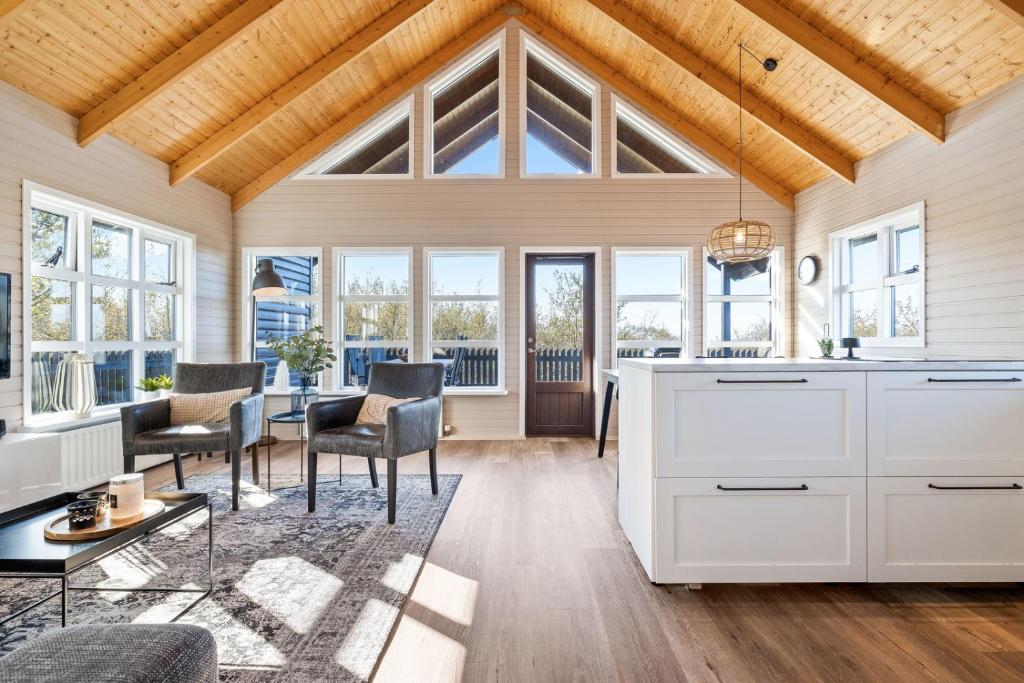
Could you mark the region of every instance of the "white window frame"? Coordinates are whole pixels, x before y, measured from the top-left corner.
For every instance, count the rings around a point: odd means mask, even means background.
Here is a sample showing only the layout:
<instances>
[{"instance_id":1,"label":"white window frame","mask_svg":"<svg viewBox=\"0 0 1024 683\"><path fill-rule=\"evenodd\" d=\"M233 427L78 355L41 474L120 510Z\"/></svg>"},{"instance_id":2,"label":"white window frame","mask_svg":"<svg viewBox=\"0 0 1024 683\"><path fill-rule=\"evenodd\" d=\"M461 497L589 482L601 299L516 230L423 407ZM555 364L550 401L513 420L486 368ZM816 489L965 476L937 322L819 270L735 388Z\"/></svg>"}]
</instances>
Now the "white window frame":
<instances>
[{"instance_id":1,"label":"white window frame","mask_svg":"<svg viewBox=\"0 0 1024 683\"><path fill-rule=\"evenodd\" d=\"M334 247L332 255L335 285L334 329L336 353L338 360L335 365L338 370L334 374L334 389L342 393L362 393L359 387L344 384L342 372L345 350L349 348L386 348L403 347L408 349L410 363L415 361L414 334L414 296L413 247ZM344 261L345 256L394 256L397 255L406 256L408 263L408 290L406 295L346 295L344 291L345 276ZM370 303L393 302L405 302L407 306L407 335L405 340L359 340L347 341L344 337L345 324L344 315L345 303Z\"/></svg>"},{"instance_id":2,"label":"white window frame","mask_svg":"<svg viewBox=\"0 0 1024 683\"><path fill-rule=\"evenodd\" d=\"M505 323L505 247L430 247L423 250L424 267L423 272L423 299L424 313L423 358L429 362L433 357L433 349L439 347L464 346L468 348L483 348L498 347L498 384L493 387L445 387L443 393L457 395L481 395L496 394L503 395L507 393L505 371L506 366ZM496 255L498 260L498 295L432 295L432 286L431 257L436 255ZM498 327L496 340L464 340L454 344L449 340L434 340L432 328L432 304L436 301L496 301L498 305Z\"/></svg>"},{"instance_id":3,"label":"white window frame","mask_svg":"<svg viewBox=\"0 0 1024 683\"><path fill-rule=\"evenodd\" d=\"M105 351L132 351L132 373L135 384L144 377L146 351L176 351L176 363L195 361L195 235L190 233L26 180L23 184L23 370L23 377L29 378L32 352L81 352L90 355ZM75 291L74 320L76 342L32 341L31 289L33 276L72 282ZM76 268L56 268L32 263L32 208L55 212L69 217L70 244L74 247ZM97 221L132 230L131 273L127 280L91 274L91 227ZM93 285L120 287L128 289L130 326L129 341L92 341L92 314L91 289ZM145 341L145 296L148 291L176 296L174 327L176 340L168 341ZM145 240L170 243L174 250L174 285L145 282ZM32 382L23 381L23 422L27 425L53 424L76 421L69 412L32 414ZM86 421L116 413L124 403L99 406ZM138 390L133 386L133 397Z\"/></svg>"},{"instance_id":4,"label":"white window frame","mask_svg":"<svg viewBox=\"0 0 1024 683\"><path fill-rule=\"evenodd\" d=\"M730 178L735 177L717 164L682 141L675 135L637 108L630 105L616 95L611 95L610 120L611 178L648 180L655 179L689 179ZM699 173L620 173L617 168L618 117L626 119L643 133L681 161L698 169Z\"/></svg>"},{"instance_id":5,"label":"white window frame","mask_svg":"<svg viewBox=\"0 0 1024 683\"><path fill-rule=\"evenodd\" d=\"M860 338L861 347L890 348L924 348L926 343L925 262L926 229L925 220L925 203L921 201L829 234L829 248L831 309L829 317L834 337L838 339L847 335L845 320L846 295L855 291L875 290L878 296L879 314L878 320L879 336L870 338ZM891 337L892 309L888 302L894 287L905 284L918 284L920 296L918 315L919 335L915 337ZM872 234L877 234L878 269L879 277L865 282L845 283L845 275L849 270L849 241ZM895 233L910 226L919 225L920 262L918 271L913 273L896 273Z\"/></svg>"},{"instance_id":6,"label":"white window frame","mask_svg":"<svg viewBox=\"0 0 1024 683\"><path fill-rule=\"evenodd\" d=\"M381 113L335 147L297 173L294 178L303 180L316 179L333 181L344 180L372 180L405 179L413 178L414 170L414 124L414 95L409 95L394 106ZM408 117L408 131L410 144L408 172L399 174L325 174L329 169L353 155L405 117Z\"/></svg>"},{"instance_id":7,"label":"white window frame","mask_svg":"<svg viewBox=\"0 0 1024 683\"><path fill-rule=\"evenodd\" d=\"M450 67L440 76L426 85L424 89L423 118L424 135L423 139L424 157L423 162L424 178L437 179L489 179L505 177L506 123L506 97L505 93L506 73L506 31L502 29L470 54ZM433 168L434 142L433 137L433 94L454 82L494 52L497 49L499 57L499 70L498 87L499 99L498 119L499 161L497 174L456 174L434 173Z\"/></svg>"},{"instance_id":8,"label":"white window frame","mask_svg":"<svg viewBox=\"0 0 1024 683\"><path fill-rule=\"evenodd\" d=\"M785 304L786 300L785 277L785 248L777 245L770 256L771 281L772 291L766 295L708 295L707 268L708 249L704 248L701 263L703 302L702 333L703 339L703 354L707 356L710 345L716 348L724 347L735 348L769 348L769 357L785 355L786 343L786 331ZM726 342L712 342L709 335L708 312L709 304L728 302L767 302L771 304L771 320L772 337L771 341L749 342L732 341Z\"/></svg>"},{"instance_id":9,"label":"white window frame","mask_svg":"<svg viewBox=\"0 0 1024 683\"><path fill-rule=\"evenodd\" d=\"M315 257L319 259L315 282L315 290L319 294L307 295L288 295L265 297L258 297L259 302L313 303L315 313L310 326L323 325L323 291L322 284L324 265L322 247L244 247L242 251L242 274L241 291L245 293L240 319L244 321L243 345L239 353L240 358L251 360L252 339L254 334L254 322L252 316L252 291L251 287L257 262L261 258L280 256L292 256ZM292 391L279 391L274 389L272 385L267 385L263 392L268 395L288 395ZM326 386L322 372L318 378L318 387L322 394ZM266 342L257 342L254 348L266 348Z\"/></svg>"},{"instance_id":10,"label":"white window frame","mask_svg":"<svg viewBox=\"0 0 1024 683\"><path fill-rule=\"evenodd\" d=\"M525 179L550 179L554 178L589 179L601 177L601 93L599 84L534 38L520 31L519 78L519 177ZM530 52L549 68L591 96L591 143L592 169L590 173L527 173L527 56Z\"/></svg>"},{"instance_id":11,"label":"white window frame","mask_svg":"<svg viewBox=\"0 0 1024 683\"><path fill-rule=\"evenodd\" d=\"M680 346L680 358L688 357L692 354L693 334L691 295L693 249L689 247L613 247L611 251L611 357L612 367L618 367L618 349L623 348L643 348ZM622 256L664 256L677 255L682 258L681 291L679 295L660 294L622 295L618 294L618 282L617 257ZM636 340L624 341L618 339L618 324L617 311L619 301L628 302L682 303L681 339L673 340Z\"/></svg>"}]
</instances>

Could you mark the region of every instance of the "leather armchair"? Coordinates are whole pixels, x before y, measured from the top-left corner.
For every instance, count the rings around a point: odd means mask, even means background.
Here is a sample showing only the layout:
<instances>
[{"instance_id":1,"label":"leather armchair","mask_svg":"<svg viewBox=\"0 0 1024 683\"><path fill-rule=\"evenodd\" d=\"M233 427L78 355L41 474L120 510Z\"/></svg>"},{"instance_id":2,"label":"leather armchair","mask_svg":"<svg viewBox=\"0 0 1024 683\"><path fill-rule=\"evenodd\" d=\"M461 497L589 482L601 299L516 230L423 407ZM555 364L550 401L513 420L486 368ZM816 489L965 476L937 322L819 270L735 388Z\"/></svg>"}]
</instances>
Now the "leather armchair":
<instances>
[{"instance_id":1,"label":"leather armchair","mask_svg":"<svg viewBox=\"0 0 1024 683\"><path fill-rule=\"evenodd\" d=\"M266 366L263 362L234 364L202 364L178 363L175 370L175 391L179 393L211 393L250 386L252 393L231 405L228 423L203 423L184 425L170 425L170 399L163 399L126 406L121 409L122 441L125 473L134 472L136 455L173 454L177 488L184 489L182 454L221 451L229 452L232 469L232 510L238 510L242 450L258 443L261 434ZM258 480L258 467L256 453L253 447L252 467L254 480Z\"/></svg>"},{"instance_id":2,"label":"leather armchair","mask_svg":"<svg viewBox=\"0 0 1024 683\"><path fill-rule=\"evenodd\" d=\"M419 399L389 408L385 424L355 424L365 396L355 396L310 404L307 408L306 421L308 432L308 511L315 512L317 457L320 452L367 457L372 487L379 487L375 459L385 458L387 466L388 522L394 524L397 481L397 459L406 455L428 451L432 494L438 494L436 459L437 436L441 412L441 396L444 378L444 366L439 363L373 363L370 368L367 392L399 398L414 398Z\"/></svg>"}]
</instances>

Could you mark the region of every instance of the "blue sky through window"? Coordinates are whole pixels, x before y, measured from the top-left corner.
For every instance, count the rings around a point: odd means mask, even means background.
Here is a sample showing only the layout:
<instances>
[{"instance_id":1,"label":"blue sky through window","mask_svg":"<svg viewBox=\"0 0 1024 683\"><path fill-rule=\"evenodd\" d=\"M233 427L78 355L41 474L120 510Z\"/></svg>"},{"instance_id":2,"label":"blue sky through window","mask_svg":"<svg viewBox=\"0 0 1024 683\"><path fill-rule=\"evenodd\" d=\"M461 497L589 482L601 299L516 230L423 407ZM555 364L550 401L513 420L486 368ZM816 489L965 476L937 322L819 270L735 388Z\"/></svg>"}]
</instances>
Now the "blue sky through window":
<instances>
[{"instance_id":1,"label":"blue sky through window","mask_svg":"<svg viewBox=\"0 0 1024 683\"><path fill-rule=\"evenodd\" d=\"M484 144L446 171L446 175L461 174L484 174L493 175L498 173L500 167L499 160L500 144L497 136Z\"/></svg>"},{"instance_id":2,"label":"blue sky through window","mask_svg":"<svg viewBox=\"0 0 1024 683\"><path fill-rule=\"evenodd\" d=\"M526 173L531 174L581 174L582 171L566 161L529 132L526 139Z\"/></svg>"}]
</instances>

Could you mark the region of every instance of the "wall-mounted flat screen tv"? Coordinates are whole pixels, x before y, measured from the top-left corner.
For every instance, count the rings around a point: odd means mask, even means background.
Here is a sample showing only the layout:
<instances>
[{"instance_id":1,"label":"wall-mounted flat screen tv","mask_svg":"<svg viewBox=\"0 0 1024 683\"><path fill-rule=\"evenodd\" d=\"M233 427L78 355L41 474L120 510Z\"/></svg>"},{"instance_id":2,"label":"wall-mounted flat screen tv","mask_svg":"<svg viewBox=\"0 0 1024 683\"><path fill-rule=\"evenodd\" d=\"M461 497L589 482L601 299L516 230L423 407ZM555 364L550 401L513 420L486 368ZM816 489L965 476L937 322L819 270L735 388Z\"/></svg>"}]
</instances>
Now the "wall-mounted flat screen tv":
<instances>
[{"instance_id":1,"label":"wall-mounted flat screen tv","mask_svg":"<svg viewBox=\"0 0 1024 683\"><path fill-rule=\"evenodd\" d=\"M0 273L0 379L10 379L11 367L11 273Z\"/></svg>"}]
</instances>

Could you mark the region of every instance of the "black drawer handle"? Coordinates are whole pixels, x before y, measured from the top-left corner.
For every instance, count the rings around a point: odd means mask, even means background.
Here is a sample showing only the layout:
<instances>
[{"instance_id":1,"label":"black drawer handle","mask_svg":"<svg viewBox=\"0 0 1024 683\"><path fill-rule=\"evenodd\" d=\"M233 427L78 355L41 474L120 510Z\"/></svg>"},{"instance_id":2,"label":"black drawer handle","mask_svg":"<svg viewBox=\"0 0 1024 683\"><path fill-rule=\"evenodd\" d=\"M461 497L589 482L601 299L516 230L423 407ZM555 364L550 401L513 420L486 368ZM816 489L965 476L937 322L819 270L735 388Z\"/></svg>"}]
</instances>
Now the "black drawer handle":
<instances>
[{"instance_id":1,"label":"black drawer handle","mask_svg":"<svg viewBox=\"0 0 1024 683\"><path fill-rule=\"evenodd\" d=\"M927 488L939 490L1020 490L1024 488L1021 484L1015 483L1005 486L949 486L937 485L929 483Z\"/></svg>"},{"instance_id":2,"label":"black drawer handle","mask_svg":"<svg viewBox=\"0 0 1024 683\"><path fill-rule=\"evenodd\" d=\"M995 383L1018 382L1022 382L1021 378L1014 377L1006 378L979 378L957 379L950 379L932 378L930 377L926 380L930 383Z\"/></svg>"},{"instance_id":3,"label":"black drawer handle","mask_svg":"<svg viewBox=\"0 0 1024 683\"><path fill-rule=\"evenodd\" d=\"M804 491L808 490L807 484L803 484L798 487L726 487L721 485L717 485L718 490L730 492L735 491Z\"/></svg>"},{"instance_id":4,"label":"black drawer handle","mask_svg":"<svg viewBox=\"0 0 1024 683\"><path fill-rule=\"evenodd\" d=\"M786 380L729 380L717 379L716 382L720 384L782 384L807 383L808 379L802 378L804 379Z\"/></svg>"}]
</instances>

